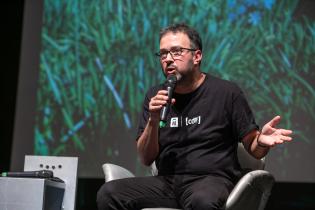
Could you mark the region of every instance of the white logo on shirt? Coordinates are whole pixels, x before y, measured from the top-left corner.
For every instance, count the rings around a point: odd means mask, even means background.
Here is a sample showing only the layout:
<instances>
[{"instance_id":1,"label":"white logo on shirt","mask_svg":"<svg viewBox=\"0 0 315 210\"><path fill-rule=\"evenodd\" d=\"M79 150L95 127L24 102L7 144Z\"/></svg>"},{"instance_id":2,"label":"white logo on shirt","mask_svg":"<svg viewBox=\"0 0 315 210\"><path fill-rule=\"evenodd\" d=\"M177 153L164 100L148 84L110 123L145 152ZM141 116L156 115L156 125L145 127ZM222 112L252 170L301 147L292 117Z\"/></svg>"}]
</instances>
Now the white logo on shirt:
<instances>
[{"instance_id":1,"label":"white logo on shirt","mask_svg":"<svg viewBox=\"0 0 315 210\"><path fill-rule=\"evenodd\" d=\"M170 127L178 127L178 117L173 117L172 119L171 117Z\"/></svg>"},{"instance_id":2,"label":"white logo on shirt","mask_svg":"<svg viewBox=\"0 0 315 210\"><path fill-rule=\"evenodd\" d=\"M187 117L185 119L186 126L196 124L200 124L201 122L201 116L197 116L199 117L195 117L190 119Z\"/></svg>"}]
</instances>

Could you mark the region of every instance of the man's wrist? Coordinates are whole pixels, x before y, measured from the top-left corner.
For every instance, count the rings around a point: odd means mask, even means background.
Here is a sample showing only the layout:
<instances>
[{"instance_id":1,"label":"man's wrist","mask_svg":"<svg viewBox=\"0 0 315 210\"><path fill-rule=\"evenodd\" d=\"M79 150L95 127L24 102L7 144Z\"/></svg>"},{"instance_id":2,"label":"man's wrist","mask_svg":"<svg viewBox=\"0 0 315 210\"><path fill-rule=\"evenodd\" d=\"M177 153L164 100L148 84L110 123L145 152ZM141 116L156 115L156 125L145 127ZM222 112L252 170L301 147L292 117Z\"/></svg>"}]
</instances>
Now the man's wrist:
<instances>
[{"instance_id":1,"label":"man's wrist","mask_svg":"<svg viewBox=\"0 0 315 210\"><path fill-rule=\"evenodd\" d=\"M149 123L152 124L159 124L159 120L160 122L159 118L157 118L150 116L148 120Z\"/></svg>"},{"instance_id":2,"label":"man's wrist","mask_svg":"<svg viewBox=\"0 0 315 210\"><path fill-rule=\"evenodd\" d=\"M259 141L261 134L260 132L257 137L257 141L256 139L257 143L257 145L262 148L269 148L269 146L264 144Z\"/></svg>"}]
</instances>

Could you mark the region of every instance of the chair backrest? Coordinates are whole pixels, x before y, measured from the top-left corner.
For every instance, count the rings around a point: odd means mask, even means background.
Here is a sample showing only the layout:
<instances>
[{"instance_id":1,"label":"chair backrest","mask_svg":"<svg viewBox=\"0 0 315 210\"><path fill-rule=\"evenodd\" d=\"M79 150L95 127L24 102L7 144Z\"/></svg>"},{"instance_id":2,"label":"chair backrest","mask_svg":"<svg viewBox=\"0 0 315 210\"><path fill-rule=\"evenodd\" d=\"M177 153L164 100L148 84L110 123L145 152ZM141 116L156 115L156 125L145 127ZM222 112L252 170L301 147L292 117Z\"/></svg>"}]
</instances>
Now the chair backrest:
<instances>
[{"instance_id":1,"label":"chair backrest","mask_svg":"<svg viewBox=\"0 0 315 210\"><path fill-rule=\"evenodd\" d=\"M107 164L103 164L102 168L105 175L105 182L108 182L116 179L120 179L130 177L135 177L135 175L133 173L126 169L120 166L114 164L106 163Z\"/></svg>"},{"instance_id":2,"label":"chair backrest","mask_svg":"<svg viewBox=\"0 0 315 210\"><path fill-rule=\"evenodd\" d=\"M263 170L265 166L265 158L259 159L257 159L252 156L247 152L242 143L238 143L238 145L237 154L240 165L244 172L255 170ZM154 176L158 174L158 170L156 166L155 162L153 162L150 167L151 173Z\"/></svg>"},{"instance_id":3,"label":"chair backrest","mask_svg":"<svg viewBox=\"0 0 315 210\"><path fill-rule=\"evenodd\" d=\"M238 143L238 148L237 153L238 159L242 169L245 171L259 170L263 170L265 166L265 158L259 159L254 158L252 155L250 155L244 147L242 143Z\"/></svg>"},{"instance_id":4,"label":"chair backrest","mask_svg":"<svg viewBox=\"0 0 315 210\"><path fill-rule=\"evenodd\" d=\"M265 158L257 159L250 155L246 150L243 145L244 144L239 143L238 148L238 156L239 162L243 171L243 175L234 188L230 194L226 202L225 210L249 210L256 209L261 210L265 208L267 202L269 197L275 180L272 174L267 171L263 170L265 166Z\"/></svg>"}]
</instances>

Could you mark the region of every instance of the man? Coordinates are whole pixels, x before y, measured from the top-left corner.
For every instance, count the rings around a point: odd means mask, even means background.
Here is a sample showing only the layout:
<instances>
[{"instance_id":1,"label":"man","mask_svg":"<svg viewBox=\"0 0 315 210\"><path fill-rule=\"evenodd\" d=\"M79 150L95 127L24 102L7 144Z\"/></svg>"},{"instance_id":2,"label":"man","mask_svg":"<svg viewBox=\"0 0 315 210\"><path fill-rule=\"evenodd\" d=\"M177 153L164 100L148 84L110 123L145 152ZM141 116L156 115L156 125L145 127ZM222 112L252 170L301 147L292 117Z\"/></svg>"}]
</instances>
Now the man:
<instances>
[{"instance_id":1,"label":"man","mask_svg":"<svg viewBox=\"0 0 315 210\"><path fill-rule=\"evenodd\" d=\"M242 142L250 154L259 159L266 155L270 147L290 141L292 130L278 129L274 127L280 122L280 117L276 116L259 131L247 102L241 90L233 83L219 79L202 72L200 68L202 57L202 43L199 35L195 30L184 24L176 24L163 29L160 34L160 49L158 55L165 76L175 75L178 79L172 99L172 103L165 127L159 128L160 110L168 101L167 91L161 85L151 88L148 92L144 102L143 113L138 130L137 147L141 160L147 167L155 161L160 175L153 177L141 177L118 180L105 183L98 193L98 206L100 210L111 209L133 209L138 210L142 208L163 207L202 210L222 209L230 192L233 188L240 175L240 169L236 154L238 142Z\"/></svg>"}]
</instances>

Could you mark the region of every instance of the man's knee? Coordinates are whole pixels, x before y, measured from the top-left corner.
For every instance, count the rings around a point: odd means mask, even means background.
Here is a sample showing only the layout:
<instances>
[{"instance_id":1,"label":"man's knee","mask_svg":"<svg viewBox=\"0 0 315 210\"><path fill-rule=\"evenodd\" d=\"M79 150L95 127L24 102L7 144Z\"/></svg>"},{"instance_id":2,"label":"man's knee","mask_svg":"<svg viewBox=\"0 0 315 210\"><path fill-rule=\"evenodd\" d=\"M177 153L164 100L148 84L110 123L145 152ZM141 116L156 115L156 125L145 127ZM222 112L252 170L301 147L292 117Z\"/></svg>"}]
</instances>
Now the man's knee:
<instances>
[{"instance_id":1,"label":"man's knee","mask_svg":"<svg viewBox=\"0 0 315 210\"><path fill-rule=\"evenodd\" d=\"M113 195L115 190L116 190L114 186L109 182L110 183L105 183L98 191L97 194L96 203L97 201L97 206L99 210L107 210L111 209L110 207L113 201L112 199L112 195Z\"/></svg>"},{"instance_id":2,"label":"man's knee","mask_svg":"<svg viewBox=\"0 0 315 210\"><path fill-rule=\"evenodd\" d=\"M210 196L209 198L209 195L205 195L203 194L195 193L190 199L190 205L191 209L206 210L219 210L223 209L225 204L225 200L221 198L217 200L212 200Z\"/></svg>"}]
</instances>

